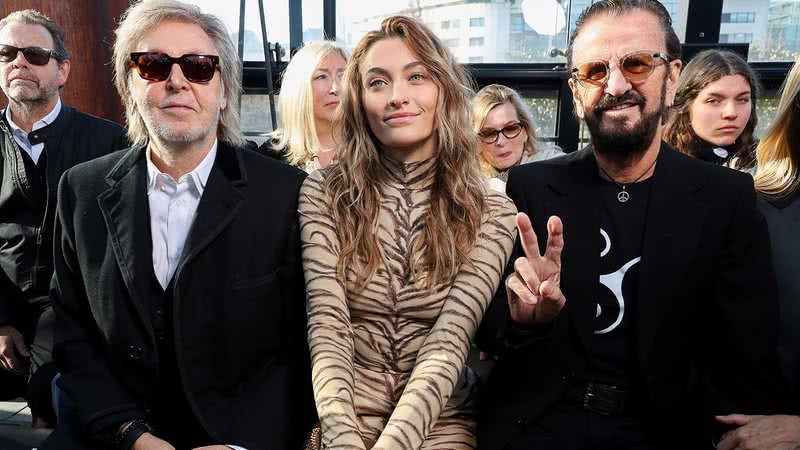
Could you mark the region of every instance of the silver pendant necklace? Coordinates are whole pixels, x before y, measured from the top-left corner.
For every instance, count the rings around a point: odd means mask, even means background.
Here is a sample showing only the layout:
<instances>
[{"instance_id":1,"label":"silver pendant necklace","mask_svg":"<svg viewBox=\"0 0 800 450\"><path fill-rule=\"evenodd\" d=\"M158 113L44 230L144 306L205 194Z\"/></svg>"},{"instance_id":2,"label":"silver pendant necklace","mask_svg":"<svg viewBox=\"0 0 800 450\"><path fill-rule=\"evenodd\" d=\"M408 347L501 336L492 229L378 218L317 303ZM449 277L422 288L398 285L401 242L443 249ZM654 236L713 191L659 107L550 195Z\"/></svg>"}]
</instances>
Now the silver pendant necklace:
<instances>
[{"instance_id":1,"label":"silver pendant necklace","mask_svg":"<svg viewBox=\"0 0 800 450\"><path fill-rule=\"evenodd\" d=\"M630 183L626 184L622 184L618 182L612 177L598 164L598 166L605 176L616 185L621 189L617 196L617 200L621 203L627 203L630 199L630 193L625 189L629 186L636 183L646 175L653 168L657 161L657 158L640 176Z\"/></svg>"}]
</instances>

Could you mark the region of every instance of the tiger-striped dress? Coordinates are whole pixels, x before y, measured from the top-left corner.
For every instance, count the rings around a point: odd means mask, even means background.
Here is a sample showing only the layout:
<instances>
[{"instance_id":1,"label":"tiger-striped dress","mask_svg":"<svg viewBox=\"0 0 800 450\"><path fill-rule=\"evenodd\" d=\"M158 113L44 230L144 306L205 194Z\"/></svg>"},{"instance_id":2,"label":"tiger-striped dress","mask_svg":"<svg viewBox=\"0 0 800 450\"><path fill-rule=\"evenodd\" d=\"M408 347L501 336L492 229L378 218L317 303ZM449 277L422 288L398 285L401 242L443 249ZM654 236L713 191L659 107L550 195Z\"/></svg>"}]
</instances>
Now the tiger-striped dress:
<instances>
[{"instance_id":1,"label":"tiger-striped dress","mask_svg":"<svg viewBox=\"0 0 800 450\"><path fill-rule=\"evenodd\" d=\"M390 181L381 187L381 204L378 223L378 241L382 247L382 263L363 291L351 290L356 273L349 269L347 284L337 278L336 267L340 248L323 185L325 171L318 171L309 176L302 187L299 202L304 271L308 295L308 335L312 361L312 375L324 446L330 449L475 449L474 410L478 378L465 364L471 339L499 283L516 235L514 205L505 195L486 189L486 207L478 239L469 255L472 264L464 264L451 281L426 289L412 282L410 244L423 223L429 202L435 159L413 163L402 163L383 157L382 163L390 175Z\"/></svg>"}]
</instances>

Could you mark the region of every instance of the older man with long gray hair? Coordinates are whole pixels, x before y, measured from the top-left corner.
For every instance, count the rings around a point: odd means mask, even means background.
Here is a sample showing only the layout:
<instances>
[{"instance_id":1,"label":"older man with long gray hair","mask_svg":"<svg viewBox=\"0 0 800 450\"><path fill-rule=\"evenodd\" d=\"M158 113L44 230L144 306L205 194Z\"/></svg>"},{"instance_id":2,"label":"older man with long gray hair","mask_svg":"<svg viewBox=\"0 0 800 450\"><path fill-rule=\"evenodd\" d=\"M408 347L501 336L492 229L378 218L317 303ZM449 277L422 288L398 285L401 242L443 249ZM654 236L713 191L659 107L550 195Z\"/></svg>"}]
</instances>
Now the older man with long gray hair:
<instances>
[{"instance_id":1,"label":"older man with long gray hair","mask_svg":"<svg viewBox=\"0 0 800 450\"><path fill-rule=\"evenodd\" d=\"M304 177L301 171L242 148L237 105L240 92L241 65L222 21L193 6L170 0L154 0L137 3L126 12L116 34L114 49L115 83L125 106L132 149L82 165L66 173L60 185L55 251L56 275L52 297L58 328L54 355L62 375L59 384L74 403L74 414L61 423L43 448L60 450L72 448L181 449L207 448L285 449L298 448L314 417L305 329L305 298L299 256L297 194Z\"/></svg>"}]
</instances>

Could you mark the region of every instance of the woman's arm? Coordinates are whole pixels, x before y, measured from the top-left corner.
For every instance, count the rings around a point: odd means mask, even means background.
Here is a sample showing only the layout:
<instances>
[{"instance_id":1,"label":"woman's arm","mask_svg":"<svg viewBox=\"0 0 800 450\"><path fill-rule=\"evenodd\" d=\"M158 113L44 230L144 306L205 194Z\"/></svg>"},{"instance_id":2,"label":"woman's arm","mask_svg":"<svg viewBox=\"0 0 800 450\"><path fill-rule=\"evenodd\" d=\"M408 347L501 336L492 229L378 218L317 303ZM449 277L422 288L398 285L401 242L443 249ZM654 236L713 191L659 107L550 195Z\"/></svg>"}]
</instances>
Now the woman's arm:
<instances>
[{"instance_id":1,"label":"woman's arm","mask_svg":"<svg viewBox=\"0 0 800 450\"><path fill-rule=\"evenodd\" d=\"M311 355L313 388L323 436L323 443L326 448L347 449L366 449L357 425L354 404L354 372L353 363L354 347L353 334L344 286L337 276L337 265L340 249L330 208L324 191L322 173L318 171L306 179L300 191L299 206L303 263L308 303L308 338Z\"/></svg>"},{"instance_id":2,"label":"woman's arm","mask_svg":"<svg viewBox=\"0 0 800 450\"><path fill-rule=\"evenodd\" d=\"M470 263L463 264L456 276L437 320L419 351L413 373L390 419L373 449L419 449L451 395L465 365L470 346L470 342L498 286L513 246L516 235L515 222L516 209L513 204L503 193L489 193L486 198L488 211L477 240L470 254Z\"/></svg>"}]
</instances>

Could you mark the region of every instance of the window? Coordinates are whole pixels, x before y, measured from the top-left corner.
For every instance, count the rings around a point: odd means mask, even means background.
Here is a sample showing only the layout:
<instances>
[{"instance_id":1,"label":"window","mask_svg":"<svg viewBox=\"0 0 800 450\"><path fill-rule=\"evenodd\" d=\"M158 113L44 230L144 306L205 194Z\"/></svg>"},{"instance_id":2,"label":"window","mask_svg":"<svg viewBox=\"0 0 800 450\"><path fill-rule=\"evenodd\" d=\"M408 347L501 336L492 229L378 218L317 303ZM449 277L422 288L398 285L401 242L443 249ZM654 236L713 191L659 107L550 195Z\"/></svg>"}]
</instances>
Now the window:
<instances>
[{"instance_id":1,"label":"window","mask_svg":"<svg viewBox=\"0 0 800 450\"><path fill-rule=\"evenodd\" d=\"M530 110L536 131L537 140L544 145L548 141L554 141L557 137L557 115L559 103L557 90L539 89L532 89L518 88L517 90ZM576 120L571 117L567 120Z\"/></svg>"},{"instance_id":2,"label":"window","mask_svg":"<svg viewBox=\"0 0 800 450\"><path fill-rule=\"evenodd\" d=\"M469 39L469 46L472 47L482 47L484 44L484 38L482 37L473 37Z\"/></svg>"},{"instance_id":3,"label":"window","mask_svg":"<svg viewBox=\"0 0 800 450\"><path fill-rule=\"evenodd\" d=\"M443 44L447 47L451 49L452 49L459 46L459 39L455 38L457 39L447 39L443 40Z\"/></svg>"},{"instance_id":4,"label":"window","mask_svg":"<svg viewBox=\"0 0 800 450\"><path fill-rule=\"evenodd\" d=\"M753 38L753 33L731 33L727 34L720 34L720 43L751 43Z\"/></svg>"},{"instance_id":5,"label":"window","mask_svg":"<svg viewBox=\"0 0 800 450\"><path fill-rule=\"evenodd\" d=\"M777 111L780 98L780 92L777 90L770 90L763 93L757 100L756 105L756 109L758 116L758 124L756 129L754 132L755 137L760 139L774 120L777 115Z\"/></svg>"},{"instance_id":6,"label":"window","mask_svg":"<svg viewBox=\"0 0 800 450\"><path fill-rule=\"evenodd\" d=\"M272 131L269 102L269 96L260 94L246 94L242 96L241 111L241 129L246 139L260 144L266 141L268 133ZM278 95L275 95L275 101L278 102Z\"/></svg>"},{"instance_id":7,"label":"window","mask_svg":"<svg viewBox=\"0 0 800 450\"><path fill-rule=\"evenodd\" d=\"M281 59L285 61L289 59L289 0L264 0L267 37L271 44L278 43L281 48L285 50ZM258 1L247 1L245 9L244 56L244 61L265 61L258 5ZM222 19L230 31L234 43L238 43L239 29L239 7L237 1L235 8L226 3L215 0L185 0L190 3L199 6L203 12L213 14ZM303 4L317 2L321 4L321 0L303 0ZM319 15L321 24L321 11Z\"/></svg>"},{"instance_id":8,"label":"window","mask_svg":"<svg viewBox=\"0 0 800 450\"><path fill-rule=\"evenodd\" d=\"M468 62L471 63L482 63L483 61L483 57L479 56L476 57L472 56L474 57L469 57Z\"/></svg>"},{"instance_id":9,"label":"window","mask_svg":"<svg viewBox=\"0 0 800 450\"><path fill-rule=\"evenodd\" d=\"M512 1L466 0L386 0L365 2L361 0L336 0L336 34L345 46L352 49L365 32L376 29L385 17L396 14L413 16L425 23L435 24L434 32L440 33L439 37L446 40L455 37L453 33L463 27L480 28L482 36L493 36L481 44L475 42L472 49L465 45L453 51L456 59L467 63L471 57L482 56L485 63L546 63L558 64L566 61L555 49L566 51L568 37L578 16L594 0L516 0ZM677 28L685 28L685 6L688 0L661 0L673 17ZM474 54L479 47L480 54ZM571 10L571 17L566 16Z\"/></svg>"},{"instance_id":10,"label":"window","mask_svg":"<svg viewBox=\"0 0 800 450\"><path fill-rule=\"evenodd\" d=\"M721 19L721 23L754 23L756 14L752 12L747 13L743 12L739 13L723 13Z\"/></svg>"},{"instance_id":11,"label":"window","mask_svg":"<svg viewBox=\"0 0 800 450\"><path fill-rule=\"evenodd\" d=\"M323 0L302 0L302 20L303 42L318 40L323 40L325 37L323 25ZM265 4L265 15L270 13Z\"/></svg>"},{"instance_id":12,"label":"window","mask_svg":"<svg viewBox=\"0 0 800 450\"><path fill-rule=\"evenodd\" d=\"M510 30L512 33L517 32L522 32L524 29L524 18L522 14L513 14L510 18Z\"/></svg>"},{"instance_id":13,"label":"window","mask_svg":"<svg viewBox=\"0 0 800 450\"><path fill-rule=\"evenodd\" d=\"M749 61L754 62L766 62L795 61L800 55L800 2L793 0L724 0L720 32L720 42L737 42L750 43L749 52Z\"/></svg>"}]
</instances>

